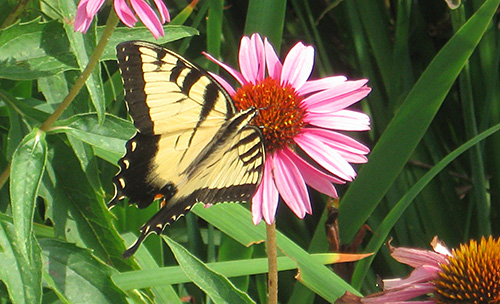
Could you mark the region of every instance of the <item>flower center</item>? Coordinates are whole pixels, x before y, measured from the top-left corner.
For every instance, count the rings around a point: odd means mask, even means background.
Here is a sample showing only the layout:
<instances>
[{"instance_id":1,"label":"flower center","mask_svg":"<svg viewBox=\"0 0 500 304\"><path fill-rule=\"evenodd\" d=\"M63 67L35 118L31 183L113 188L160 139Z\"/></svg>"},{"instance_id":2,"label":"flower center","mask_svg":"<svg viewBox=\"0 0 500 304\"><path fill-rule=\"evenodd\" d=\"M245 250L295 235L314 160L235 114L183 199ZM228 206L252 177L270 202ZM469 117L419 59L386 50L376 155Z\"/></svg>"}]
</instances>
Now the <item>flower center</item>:
<instances>
[{"instance_id":1,"label":"flower center","mask_svg":"<svg viewBox=\"0 0 500 304\"><path fill-rule=\"evenodd\" d=\"M452 255L448 259L449 263L441 265L441 271L438 278L434 282L436 290L436 297L437 303L445 304L452 303L456 304L460 303L481 304L496 304L500 303L500 238L495 240L490 236L488 239L482 238L479 243L473 240L468 244L459 246L459 248L452 251Z\"/></svg>"},{"instance_id":2,"label":"flower center","mask_svg":"<svg viewBox=\"0 0 500 304\"><path fill-rule=\"evenodd\" d=\"M282 85L275 79L269 77L256 84L249 83L239 88L233 98L235 105L238 110L243 110L254 106L258 111L258 115L252 120L252 125L259 127L264 137L264 143L266 152L272 152L288 145L292 144L294 138L299 132L305 124L303 118L305 114L305 110L300 106L302 99L290 85Z\"/></svg>"}]
</instances>

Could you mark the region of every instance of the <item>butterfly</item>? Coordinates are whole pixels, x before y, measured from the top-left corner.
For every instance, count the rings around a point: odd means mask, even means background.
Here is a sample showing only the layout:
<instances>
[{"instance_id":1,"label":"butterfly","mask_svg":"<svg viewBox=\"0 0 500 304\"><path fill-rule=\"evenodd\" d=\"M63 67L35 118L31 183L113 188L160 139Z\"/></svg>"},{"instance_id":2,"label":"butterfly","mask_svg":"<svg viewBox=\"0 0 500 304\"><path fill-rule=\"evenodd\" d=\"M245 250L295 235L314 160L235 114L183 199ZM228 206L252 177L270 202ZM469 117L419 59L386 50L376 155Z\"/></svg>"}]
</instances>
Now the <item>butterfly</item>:
<instances>
[{"instance_id":1,"label":"butterfly","mask_svg":"<svg viewBox=\"0 0 500 304\"><path fill-rule=\"evenodd\" d=\"M135 204L140 208L146 208L158 199L160 203L160 210L141 227L138 239L123 254L124 259L133 255L145 238L152 233L160 234L164 228L186 213L198 202L208 204L251 200L261 181L265 156L262 134L259 128L250 124L259 111L255 107L237 111L229 94L209 73L177 54L159 45L141 41L127 41L117 45L117 56L124 86L126 103L137 132L126 144L126 153L118 162L120 170L113 180L116 194L107 206L111 207L127 196L130 204Z\"/></svg>"}]
</instances>

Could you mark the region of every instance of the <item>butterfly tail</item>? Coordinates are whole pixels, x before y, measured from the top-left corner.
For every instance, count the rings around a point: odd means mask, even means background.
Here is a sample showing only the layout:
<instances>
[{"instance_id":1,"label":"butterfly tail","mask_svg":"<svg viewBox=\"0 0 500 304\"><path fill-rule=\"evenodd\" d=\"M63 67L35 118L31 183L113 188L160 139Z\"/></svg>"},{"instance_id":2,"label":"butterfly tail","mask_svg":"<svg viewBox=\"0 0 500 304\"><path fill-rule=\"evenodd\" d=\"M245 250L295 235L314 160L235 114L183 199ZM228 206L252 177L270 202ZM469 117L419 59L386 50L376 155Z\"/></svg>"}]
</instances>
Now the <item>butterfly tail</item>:
<instances>
[{"instance_id":1,"label":"butterfly tail","mask_svg":"<svg viewBox=\"0 0 500 304\"><path fill-rule=\"evenodd\" d=\"M179 218L187 213L192 208L195 203L192 198L184 199L179 202L170 200L168 203L171 207L167 208L163 208L158 211L154 216L143 225L140 230L140 234L138 238L123 254L123 258L127 258L134 254L137 250L141 244L146 238L149 234L154 233L160 235L166 226L174 222Z\"/></svg>"}]
</instances>

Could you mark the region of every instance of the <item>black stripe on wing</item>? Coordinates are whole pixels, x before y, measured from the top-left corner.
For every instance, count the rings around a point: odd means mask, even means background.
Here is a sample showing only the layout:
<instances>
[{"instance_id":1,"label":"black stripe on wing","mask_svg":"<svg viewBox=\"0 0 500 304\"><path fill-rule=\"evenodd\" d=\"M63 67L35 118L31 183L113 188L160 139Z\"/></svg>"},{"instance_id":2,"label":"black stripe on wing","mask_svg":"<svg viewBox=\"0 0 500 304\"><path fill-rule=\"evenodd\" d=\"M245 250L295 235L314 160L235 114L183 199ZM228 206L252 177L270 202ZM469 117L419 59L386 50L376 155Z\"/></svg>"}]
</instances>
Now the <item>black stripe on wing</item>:
<instances>
[{"instance_id":1,"label":"black stripe on wing","mask_svg":"<svg viewBox=\"0 0 500 304\"><path fill-rule=\"evenodd\" d=\"M146 208L152 203L157 195L161 195L167 200L171 198L177 190L173 184L156 184L149 181L154 165L152 162L157 151L158 141L161 136L147 136L137 132L134 137L127 142L126 147L127 151L124 157L119 160L120 172L112 179L116 189L114 198L108 204L109 208L113 206L122 198L126 197L130 198L129 203L131 204L136 203L139 208Z\"/></svg>"}]
</instances>

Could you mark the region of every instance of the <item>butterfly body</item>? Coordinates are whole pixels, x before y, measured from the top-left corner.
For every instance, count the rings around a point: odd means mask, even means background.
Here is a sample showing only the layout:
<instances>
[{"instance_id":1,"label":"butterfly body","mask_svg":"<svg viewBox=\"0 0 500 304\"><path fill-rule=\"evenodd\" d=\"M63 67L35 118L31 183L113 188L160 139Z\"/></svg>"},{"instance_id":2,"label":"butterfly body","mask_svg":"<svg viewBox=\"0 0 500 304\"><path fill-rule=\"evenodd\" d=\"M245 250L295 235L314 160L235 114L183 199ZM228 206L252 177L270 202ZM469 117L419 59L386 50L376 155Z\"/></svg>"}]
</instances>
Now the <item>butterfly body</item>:
<instances>
[{"instance_id":1,"label":"butterfly body","mask_svg":"<svg viewBox=\"0 0 500 304\"><path fill-rule=\"evenodd\" d=\"M127 153L119 162L121 170L114 179L116 193L109 205L113 206L118 200L127 197L140 208L146 208L157 198L162 198L161 209L140 229L141 233L137 241L124 253L125 257L132 255L147 235L153 232L159 234L168 225L187 212L198 202L209 204L236 201L249 201L255 192L261 180L264 160L264 149L261 132L249 124L259 111L254 108L237 111L228 93L209 74L175 53L155 44L137 41L128 41L117 46L117 54L125 90L125 98L131 116L137 129L136 135L126 143Z\"/></svg>"}]
</instances>

